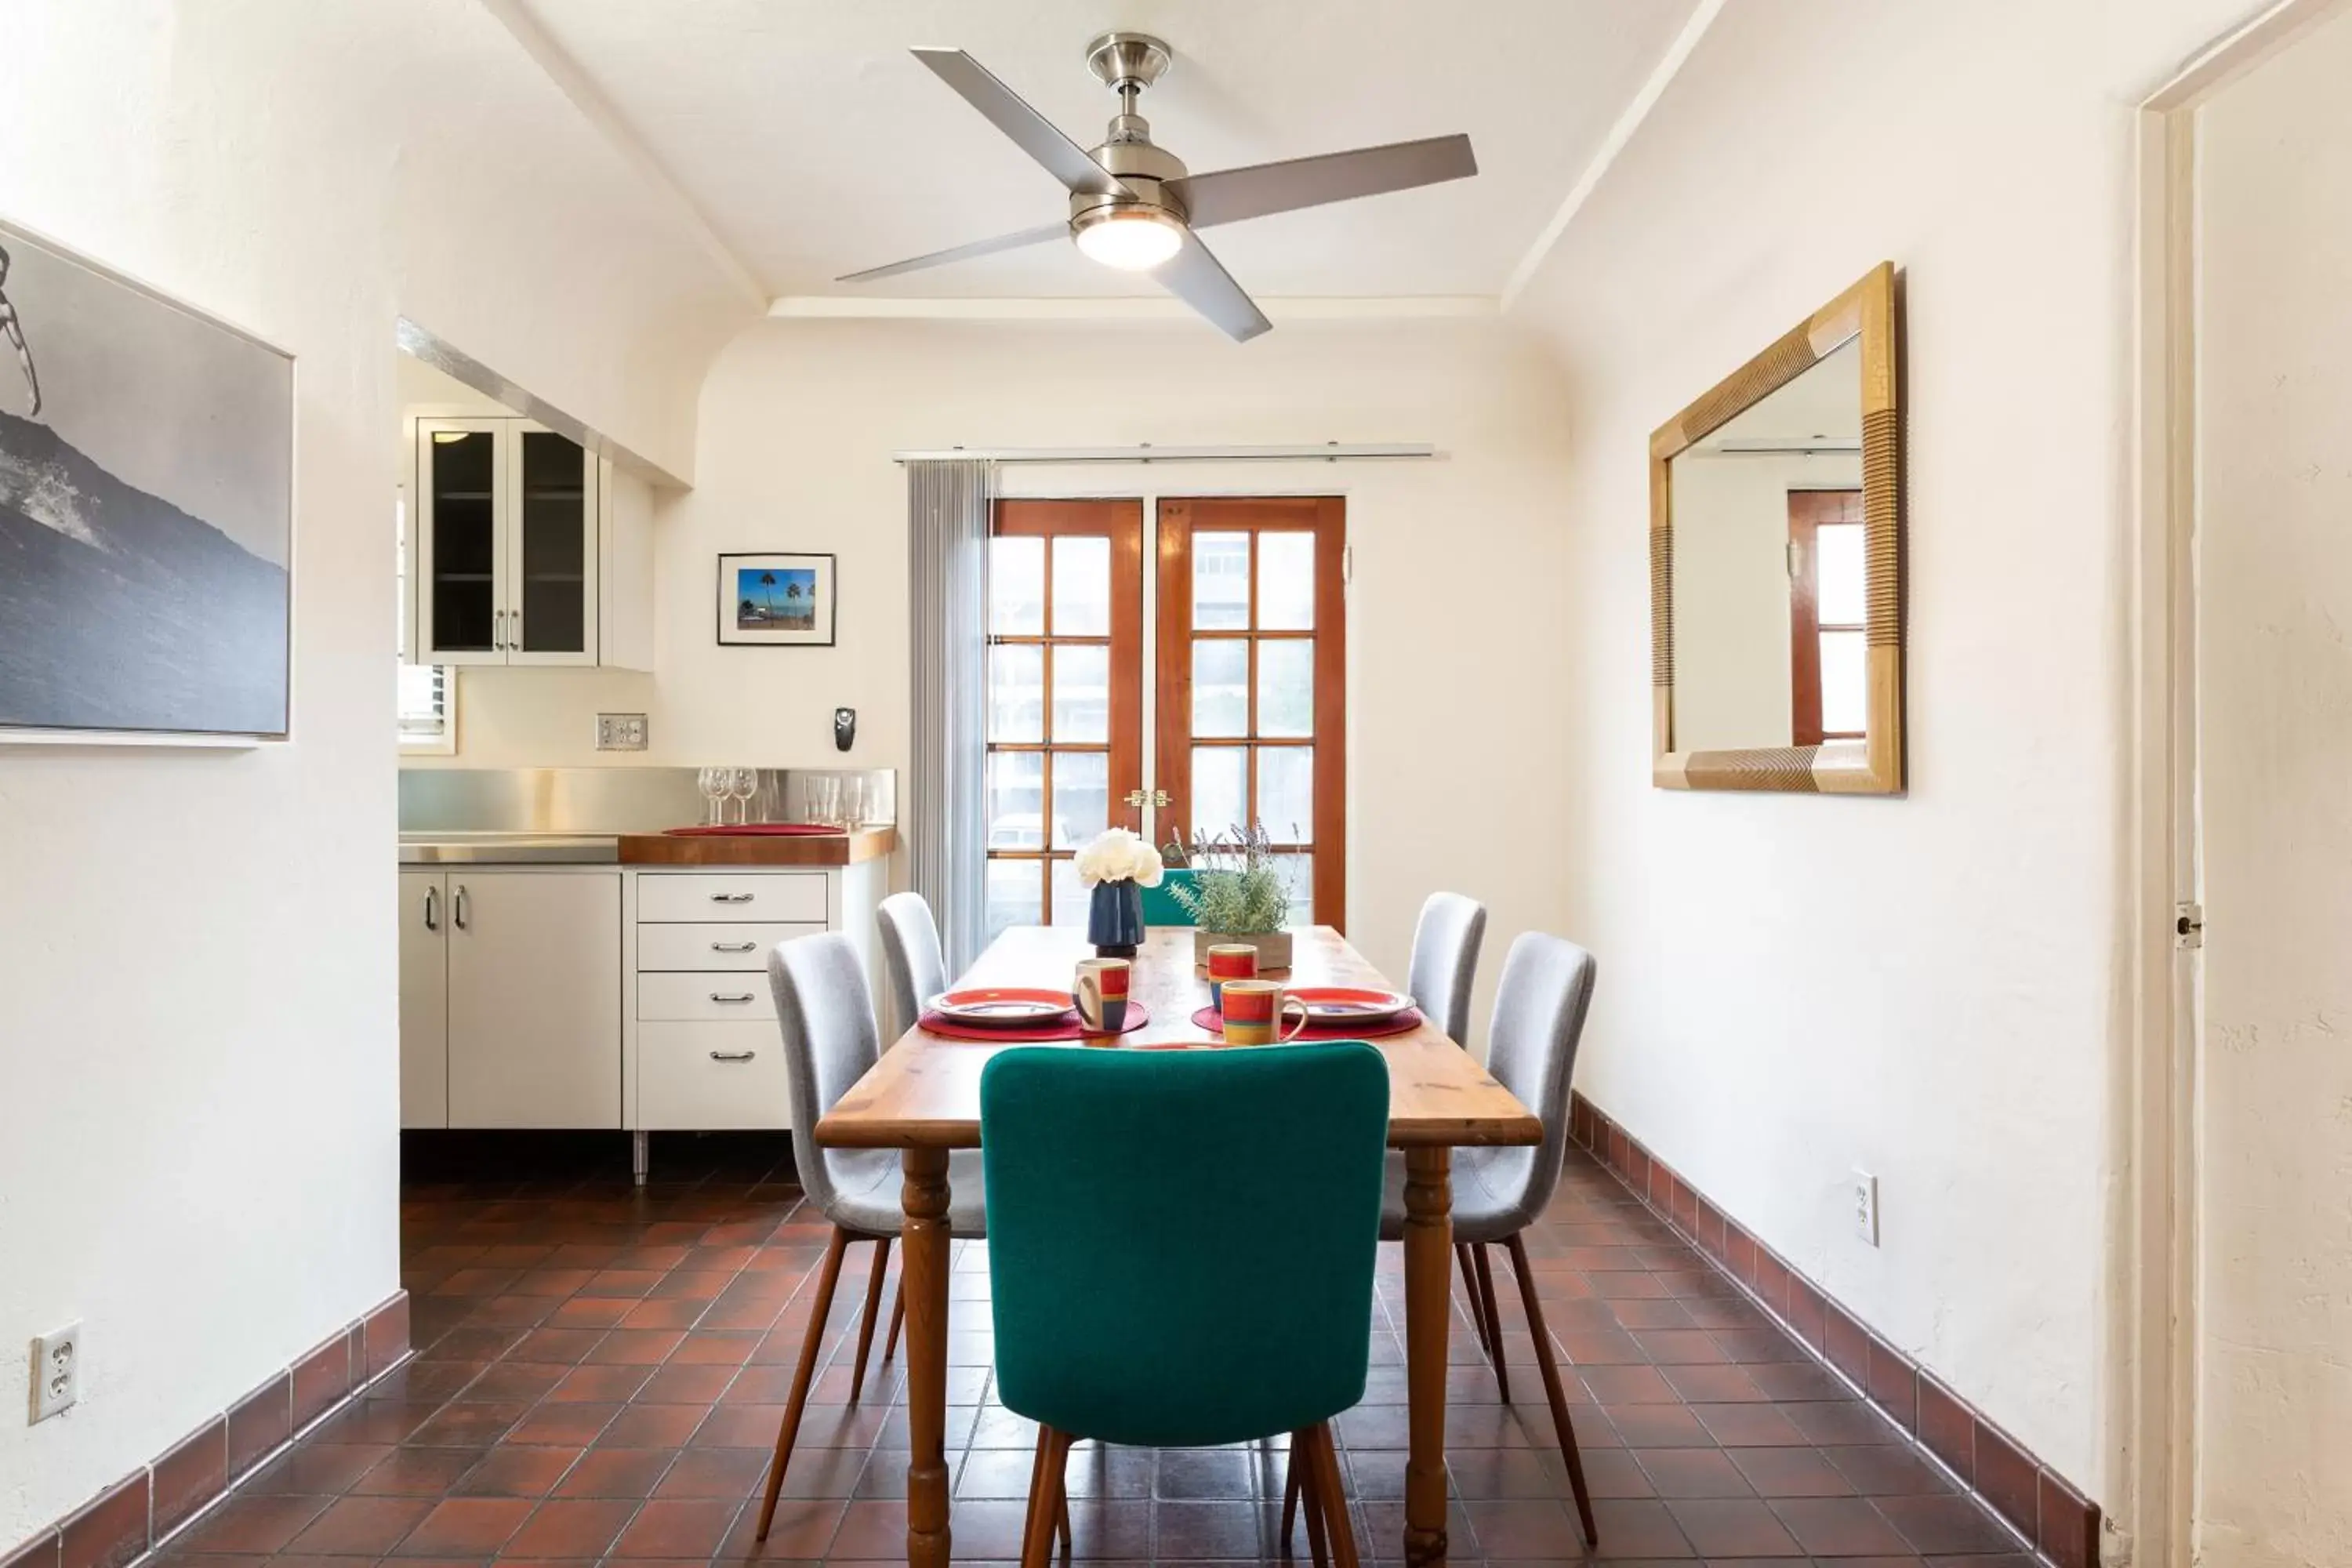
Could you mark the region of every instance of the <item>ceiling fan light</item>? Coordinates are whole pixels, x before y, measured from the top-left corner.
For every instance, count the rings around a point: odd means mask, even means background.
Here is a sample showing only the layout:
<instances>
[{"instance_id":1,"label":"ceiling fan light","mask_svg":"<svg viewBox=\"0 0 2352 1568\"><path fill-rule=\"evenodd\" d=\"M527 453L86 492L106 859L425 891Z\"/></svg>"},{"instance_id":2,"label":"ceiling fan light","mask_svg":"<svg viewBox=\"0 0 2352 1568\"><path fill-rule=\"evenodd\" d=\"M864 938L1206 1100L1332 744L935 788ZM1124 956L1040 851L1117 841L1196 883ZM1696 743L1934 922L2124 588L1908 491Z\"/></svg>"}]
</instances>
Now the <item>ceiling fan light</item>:
<instances>
[{"instance_id":1,"label":"ceiling fan light","mask_svg":"<svg viewBox=\"0 0 2352 1568\"><path fill-rule=\"evenodd\" d=\"M1091 215L1076 228L1075 239L1078 249L1091 259L1113 268L1129 271L1148 271L1171 259L1183 246L1182 227L1167 214L1146 208L1111 209Z\"/></svg>"}]
</instances>

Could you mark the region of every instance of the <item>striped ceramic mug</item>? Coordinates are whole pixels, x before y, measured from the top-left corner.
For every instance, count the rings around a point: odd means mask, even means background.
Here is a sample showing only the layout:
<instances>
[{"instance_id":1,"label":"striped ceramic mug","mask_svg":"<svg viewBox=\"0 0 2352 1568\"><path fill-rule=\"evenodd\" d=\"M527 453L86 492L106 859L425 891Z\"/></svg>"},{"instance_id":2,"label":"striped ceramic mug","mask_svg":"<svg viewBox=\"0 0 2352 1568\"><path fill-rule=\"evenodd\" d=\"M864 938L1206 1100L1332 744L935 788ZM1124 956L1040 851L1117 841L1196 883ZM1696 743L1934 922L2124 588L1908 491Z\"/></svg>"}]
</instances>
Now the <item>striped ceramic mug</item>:
<instances>
[{"instance_id":1,"label":"striped ceramic mug","mask_svg":"<svg viewBox=\"0 0 2352 1568\"><path fill-rule=\"evenodd\" d=\"M1305 1002L1289 996L1280 983L1256 979L1235 979L1223 982L1219 1011L1224 1043L1235 1046L1257 1046L1295 1038L1309 1022ZM1287 1024L1289 1010L1297 1008L1296 1024Z\"/></svg>"},{"instance_id":2,"label":"striped ceramic mug","mask_svg":"<svg viewBox=\"0 0 2352 1568\"><path fill-rule=\"evenodd\" d=\"M1210 985L1213 1007L1221 1007L1223 984L1227 981L1255 979L1257 974L1258 951L1252 944L1216 944L1207 948L1205 968Z\"/></svg>"}]
</instances>

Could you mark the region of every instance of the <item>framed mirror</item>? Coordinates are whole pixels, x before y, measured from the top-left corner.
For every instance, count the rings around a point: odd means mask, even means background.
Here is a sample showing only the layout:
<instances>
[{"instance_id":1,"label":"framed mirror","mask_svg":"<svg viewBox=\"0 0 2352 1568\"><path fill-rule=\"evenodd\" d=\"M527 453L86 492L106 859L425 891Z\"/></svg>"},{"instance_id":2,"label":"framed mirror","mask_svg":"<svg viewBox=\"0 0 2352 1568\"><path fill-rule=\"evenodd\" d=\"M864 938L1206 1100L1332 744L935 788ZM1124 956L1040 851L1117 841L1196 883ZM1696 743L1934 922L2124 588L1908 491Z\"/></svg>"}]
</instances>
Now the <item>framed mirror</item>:
<instances>
[{"instance_id":1,"label":"framed mirror","mask_svg":"<svg viewBox=\"0 0 2352 1568\"><path fill-rule=\"evenodd\" d=\"M1897 795L1904 789L1903 566L1900 535L1900 423L1894 269L1884 263L1655 431L1651 443L1651 568L1653 607L1654 783L1663 788Z\"/></svg>"}]
</instances>

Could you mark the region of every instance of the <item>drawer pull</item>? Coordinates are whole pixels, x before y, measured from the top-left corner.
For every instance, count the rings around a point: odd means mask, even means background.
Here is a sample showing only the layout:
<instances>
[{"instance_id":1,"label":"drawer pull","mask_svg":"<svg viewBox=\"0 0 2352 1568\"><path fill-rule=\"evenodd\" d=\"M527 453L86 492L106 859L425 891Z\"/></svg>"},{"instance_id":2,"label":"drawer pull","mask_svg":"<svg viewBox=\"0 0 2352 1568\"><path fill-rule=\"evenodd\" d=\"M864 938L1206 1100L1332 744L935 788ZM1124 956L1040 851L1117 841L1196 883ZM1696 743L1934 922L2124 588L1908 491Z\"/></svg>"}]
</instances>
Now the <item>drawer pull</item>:
<instances>
[{"instance_id":1,"label":"drawer pull","mask_svg":"<svg viewBox=\"0 0 2352 1568\"><path fill-rule=\"evenodd\" d=\"M709 997L713 1003L734 1005L749 1004L754 1000L754 994L751 993L730 994L711 993Z\"/></svg>"},{"instance_id":2,"label":"drawer pull","mask_svg":"<svg viewBox=\"0 0 2352 1568\"><path fill-rule=\"evenodd\" d=\"M711 1059L721 1062L735 1063L747 1062L753 1059L756 1053L751 1050L730 1051L711 1050L709 1054Z\"/></svg>"},{"instance_id":3,"label":"drawer pull","mask_svg":"<svg viewBox=\"0 0 2352 1568\"><path fill-rule=\"evenodd\" d=\"M754 942L746 941L739 942L714 942L709 944L711 951L723 953L746 953L755 951L758 944Z\"/></svg>"},{"instance_id":4,"label":"drawer pull","mask_svg":"<svg viewBox=\"0 0 2352 1568\"><path fill-rule=\"evenodd\" d=\"M750 892L737 892L735 893L714 893L709 895L710 901L718 903L734 904L750 903L756 896Z\"/></svg>"}]
</instances>

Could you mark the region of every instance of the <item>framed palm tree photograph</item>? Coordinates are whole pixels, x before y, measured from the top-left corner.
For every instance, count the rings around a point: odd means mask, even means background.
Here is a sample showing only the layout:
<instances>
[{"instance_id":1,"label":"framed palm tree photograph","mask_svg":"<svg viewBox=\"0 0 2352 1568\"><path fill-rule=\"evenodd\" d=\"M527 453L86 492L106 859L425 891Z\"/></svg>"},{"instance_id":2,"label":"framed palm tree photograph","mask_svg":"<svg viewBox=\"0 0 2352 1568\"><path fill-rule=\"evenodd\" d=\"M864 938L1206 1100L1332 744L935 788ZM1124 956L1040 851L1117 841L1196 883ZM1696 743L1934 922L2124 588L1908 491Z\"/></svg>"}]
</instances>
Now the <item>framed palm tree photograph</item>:
<instances>
[{"instance_id":1,"label":"framed palm tree photograph","mask_svg":"<svg viewBox=\"0 0 2352 1568\"><path fill-rule=\"evenodd\" d=\"M771 554L723 553L719 556L717 614L718 641L722 646L834 646L835 636L835 556L830 554Z\"/></svg>"}]
</instances>

